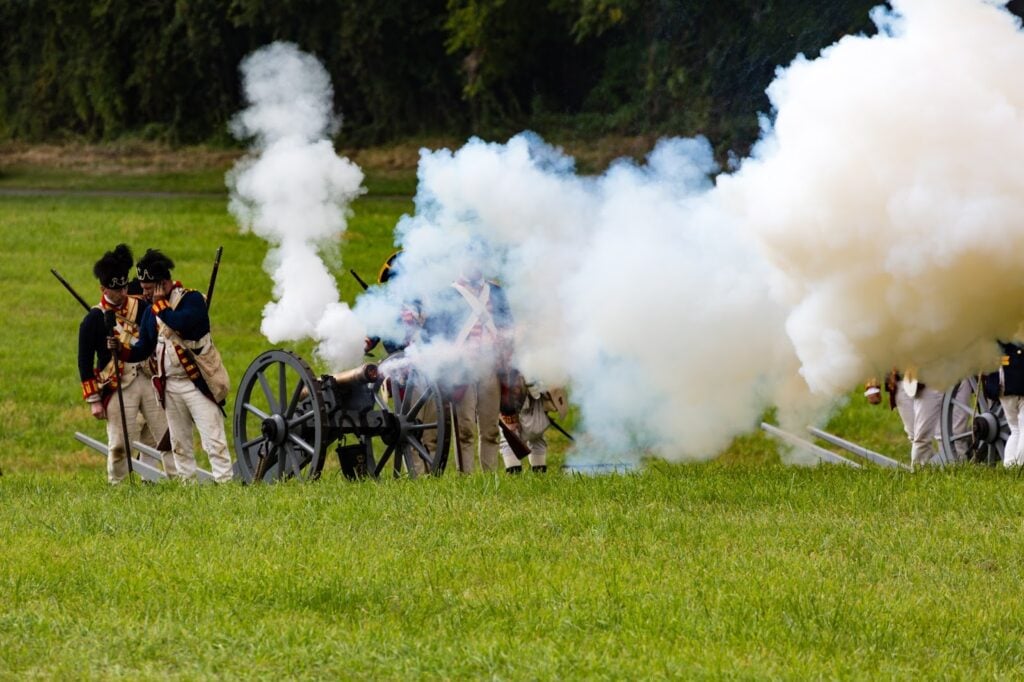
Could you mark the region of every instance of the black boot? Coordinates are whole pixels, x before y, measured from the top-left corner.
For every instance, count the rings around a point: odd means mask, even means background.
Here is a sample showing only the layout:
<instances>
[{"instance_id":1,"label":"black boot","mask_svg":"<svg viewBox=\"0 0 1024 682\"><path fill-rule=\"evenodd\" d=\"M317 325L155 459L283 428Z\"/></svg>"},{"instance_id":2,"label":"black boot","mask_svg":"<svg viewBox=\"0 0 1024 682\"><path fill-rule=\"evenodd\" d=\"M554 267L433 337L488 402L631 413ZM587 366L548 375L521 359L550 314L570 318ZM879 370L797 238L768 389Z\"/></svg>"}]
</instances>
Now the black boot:
<instances>
[{"instance_id":1,"label":"black boot","mask_svg":"<svg viewBox=\"0 0 1024 682\"><path fill-rule=\"evenodd\" d=\"M544 473L548 470L546 465L533 465L531 468L532 472L537 473Z\"/></svg>"},{"instance_id":2,"label":"black boot","mask_svg":"<svg viewBox=\"0 0 1024 682\"><path fill-rule=\"evenodd\" d=\"M516 475L522 473L522 465L513 465L515 466L510 466L505 468L506 474Z\"/></svg>"}]
</instances>

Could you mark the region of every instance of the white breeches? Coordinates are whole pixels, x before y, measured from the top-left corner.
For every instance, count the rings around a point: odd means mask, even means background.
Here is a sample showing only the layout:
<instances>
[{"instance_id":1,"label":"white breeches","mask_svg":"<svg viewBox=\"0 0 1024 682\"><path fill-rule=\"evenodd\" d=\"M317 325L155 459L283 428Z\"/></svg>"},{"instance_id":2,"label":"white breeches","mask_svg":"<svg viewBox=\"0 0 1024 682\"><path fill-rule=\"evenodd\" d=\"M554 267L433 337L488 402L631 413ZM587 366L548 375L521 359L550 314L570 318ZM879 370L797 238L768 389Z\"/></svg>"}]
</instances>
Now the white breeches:
<instances>
[{"instance_id":1,"label":"white breeches","mask_svg":"<svg viewBox=\"0 0 1024 682\"><path fill-rule=\"evenodd\" d=\"M1005 467L1019 466L1024 464L1024 440L1021 436L1024 431L1024 397L1012 395L1000 397L1000 402L1004 411L1011 434L1005 444L1003 462Z\"/></svg>"},{"instance_id":2,"label":"white breeches","mask_svg":"<svg viewBox=\"0 0 1024 682\"><path fill-rule=\"evenodd\" d=\"M208 456L214 478L217 482L231 481L233 475L230 455L227 445L223 416L218 406L200 392L188 378L170 377L166 379L165 402L167 419L175 462L180 478L193 479L196 475L196 462L194 454L192 425L195 425L199 432L202 447Z\"/></svg>"},{"instance_id":3,"label":"white breeches","mask_svg":"<svg viewBox=\"0 0 1024 682\"><path fill-rule=\"evenodd\" d=\"M167 423L164 411L160 406L154 389L146 376L140 374L127 386L122 388L129 437L131 441L141 440L142 423L147 426L155 439L159 440L167 430ZM109 401L106 408L107 418L108 457L107 464L108 481L114 484L121 481L129 474L118 398L116 391ZM178 473L169 451L162 453L163 468L169 477L174 477ZM161 463L149 455L141 454L142 460L157 468L161 468ZM140 424L140 414L145 421Z\"/></svg>"},{"instance_id":4,"label":"white breeches","mask_svg":"<svg viewBox=\"0 0 1024 682\"><path fill-rule=\"evenodd\" d=\"M911 443L911 466L921 466L930 461L936 453L934 438L940 419L943 393L927 387L919 388L915 397L908 396L901 385L897 394L897 408L903 421L905 430Z\"/></svg>"}]
</instances>

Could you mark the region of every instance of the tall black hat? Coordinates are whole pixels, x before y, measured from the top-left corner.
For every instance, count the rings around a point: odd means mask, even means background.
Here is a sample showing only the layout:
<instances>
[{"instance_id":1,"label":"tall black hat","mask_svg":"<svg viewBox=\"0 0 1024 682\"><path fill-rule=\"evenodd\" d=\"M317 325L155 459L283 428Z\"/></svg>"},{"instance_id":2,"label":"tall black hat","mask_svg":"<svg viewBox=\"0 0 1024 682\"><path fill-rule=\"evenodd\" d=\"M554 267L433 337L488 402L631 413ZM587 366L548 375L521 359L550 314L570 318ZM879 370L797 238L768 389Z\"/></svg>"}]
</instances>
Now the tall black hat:
<instances>
[{"instance_id":1,"label":"tall black hat","mask_svg":"<svg viewBox=\"0 0 1024 682\"><path fill-rule=\"evenodd\" d=\"M94 264L93 273L103 287L110 289L119 289L128 286L129 280L129 275L133 262L133 256L128 246L124 244L118 244L113 251L108 251Z\"/></svg>"},{"instance_id":2,"label":"tall black hat","mask_svg":"<svg viewBox=\"0 0 1024 682\"><path fill-rule=\"evenodd\" d=\"M136 266L138 278L140 282L157 282L170 279L170 272L174 266L174 262L160 251L155 249L148 249L144 255L138 262Z\"/></svg>"}]
</instances>

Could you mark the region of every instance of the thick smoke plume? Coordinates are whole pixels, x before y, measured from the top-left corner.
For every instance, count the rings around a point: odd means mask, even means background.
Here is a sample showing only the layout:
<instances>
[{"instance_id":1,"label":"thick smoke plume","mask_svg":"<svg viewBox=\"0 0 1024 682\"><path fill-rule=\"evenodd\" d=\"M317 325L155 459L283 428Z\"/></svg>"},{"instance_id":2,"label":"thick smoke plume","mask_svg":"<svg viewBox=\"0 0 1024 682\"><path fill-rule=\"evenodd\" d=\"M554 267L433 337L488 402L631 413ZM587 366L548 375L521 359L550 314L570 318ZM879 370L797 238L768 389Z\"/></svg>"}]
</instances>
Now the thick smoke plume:
<instances>
[{"instance_id":1,"label":"thick smoke plume","mask_svg":"<svg viewBox=\"0 0 1024 682\"><path fill-rule=\"evenodd\" d=\"M241 64L247 108L233 119L231 130L240 139L253 138L251 151L229 172L227 180L231 192L230 209L244 229L253 231L272 245L264 265L274 281L274 300L265 306L261 330L271 343L308 338L319 340L317 353L334 367L356 365L361 355L363 328L346 304L339 301L338 287L319 254L335 249L345 230L351 201L362 193L363 172L353 163L337 156L329 139L339 125L332 111L333 90L328 74L316 58L287 43L275 43L250 54Z\"/></svg>"},{"instance_id":2,"label":"thick smoke plume","mask_svg":"<svg viewBox=\"0 0 1024 682\"><path fill-rule=\"evenodd\" d=\"M734 437L755 427L766 408L773 405L795 426L824 413L853 386L893 366L917 365L922 379L938 387L993 364L996 338L1011 338L1024 316L1024 176L1015 171L1024 143L1024 83L1014 73L1024 59L1024 36L1017 21L998 4L972 0L893 0L893 9L875 8L876 36L847 36L812 60L797 57L768 88L773 109L754 153L731 172L719 171L706 139L663 139L642 164L620 161L599 177L578 176L569 157L528 133L500 145L473 139L459 150L423 151L415 213L402 219L395 232L402 251L395 279L360 298L355 314L368 331L400 342L407 333L402 314L427 308L470 261L503 283L516 321L515 363L530 378L570 386L589 437L587 450L620 456L647 452L674 459L711 457ZM423 343L415 350L423 365L450 372L457 350Z\"/></svg>"},{"instance_id":3,"label":"thick smoke plume","mask_svg":"<svg viewBox=\"0 0 1024 682\"><path fill-rule=\"evenodd\" d=\"M845 390L866 375L894 365L919 365L926 380L944 387L970 371L992 364L994 338L1010 338L1024 316L1024 221L1024 178L1015 166L1024 145L1024 82L1013 74L1024 55L1024 40L1018 20L997 4L970 0L895 0L893 13L877 8L872 12L880 33L872 38L847 36L812 61L797 59L767 90L777 114L760 147L737 173L720 179L718 203L728 208L781 275L781 299L791 308L786 327L801 364L801 373L814 393L829 395Z\"/></svg>"}]
</instances>

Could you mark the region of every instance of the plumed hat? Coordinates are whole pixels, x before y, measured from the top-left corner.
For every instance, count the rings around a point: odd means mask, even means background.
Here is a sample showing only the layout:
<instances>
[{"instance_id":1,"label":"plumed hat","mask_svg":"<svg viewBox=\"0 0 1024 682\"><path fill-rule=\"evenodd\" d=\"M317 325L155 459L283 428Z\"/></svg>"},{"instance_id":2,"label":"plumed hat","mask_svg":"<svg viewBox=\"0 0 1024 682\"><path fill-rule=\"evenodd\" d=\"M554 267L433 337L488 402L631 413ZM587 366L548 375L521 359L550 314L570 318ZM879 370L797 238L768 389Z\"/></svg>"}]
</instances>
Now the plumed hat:
<instances>
[{"instance_id":1,"label":"plumed hat","mask_svg":"<svg viewBox=\"0 0 1024 682\"><path fill-rule=\"evenodd\" d=\"M170 279L170 272L174 265L173 261L159 250L153 249L148 249L144 255L138 262L136 266L137 275L140 282L157 282Z\"/></svg>"},{"instance_id":2,"label":"plumed hat","mask_svg":"<svg viewBox=\"0 0 1024 682\"><path fill-rule=\"evenodd\" d=\"M103 287L110 289L118 289L128 286L129 280L129 275L133 262L133 256L128 246L124 244L119 244L111 251L106 252L94 265L93 273Z\"/></svg>"}]
</instances>

